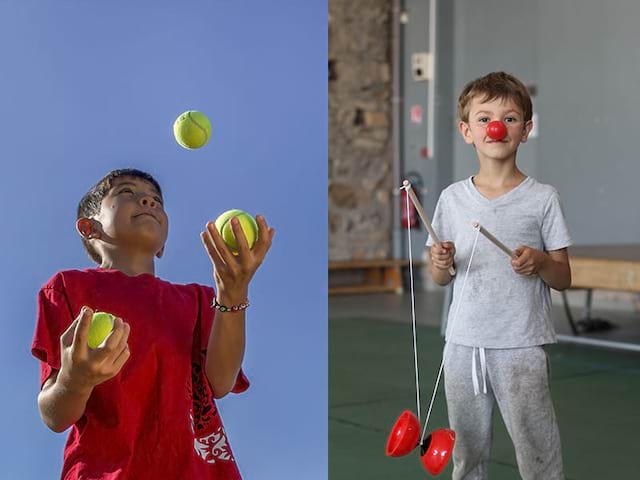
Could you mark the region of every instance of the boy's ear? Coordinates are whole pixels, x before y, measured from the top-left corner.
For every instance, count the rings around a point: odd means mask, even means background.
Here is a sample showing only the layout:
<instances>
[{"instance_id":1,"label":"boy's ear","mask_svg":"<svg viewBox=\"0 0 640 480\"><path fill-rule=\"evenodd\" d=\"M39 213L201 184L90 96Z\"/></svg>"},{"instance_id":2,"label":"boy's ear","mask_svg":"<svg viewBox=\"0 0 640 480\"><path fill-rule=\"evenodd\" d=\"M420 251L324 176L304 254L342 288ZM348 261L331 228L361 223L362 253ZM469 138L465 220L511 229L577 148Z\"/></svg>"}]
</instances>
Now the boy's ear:
<instances>
[{"instance_id":1,"label":"boy's ear","mask_svg":"<svg viewBox=\"0 0 640 480\"><path fill-rule=\"evenodd\" d=\"M158 258L162 258L163 254L164 254L165 246L164 246L156 253L156 257Z\"/></svg>"},{"instance_id":2,"label":"boy's ear","mask_svg":"<svg viewBox=\"0 0 640 480\"><path fill-rule=\"evenodd\" d=\"M469 144L473 144L473 139L471 135L471 131L469 126L467 122L461 121L460 121L458 125L458 129L465 143Z\"/></svg>"},{"instance_id":3,"label":"boy's ear","mask_svg":"<svg viewBox=\"0 0 640 480\"><path fill-rule=\"evenodd\" d=\"M89 218L81 217L76 222L76 229L81 236L86 240L98 238L100 237L100 231L95 224L95 221Z\"/></svg>"},{"instance_id":4,"label":"boy's ear","mask_svg":"<svg viewBox=\"0 0 640 480\"><path fill-rule=\"evenodd\" d=\"M526 143L528 139L528 137L530 133L533 128L533 122L534 121L530 120L525 123L522 137L521 139L521 143Z\"/></svg>"}]
</instances>

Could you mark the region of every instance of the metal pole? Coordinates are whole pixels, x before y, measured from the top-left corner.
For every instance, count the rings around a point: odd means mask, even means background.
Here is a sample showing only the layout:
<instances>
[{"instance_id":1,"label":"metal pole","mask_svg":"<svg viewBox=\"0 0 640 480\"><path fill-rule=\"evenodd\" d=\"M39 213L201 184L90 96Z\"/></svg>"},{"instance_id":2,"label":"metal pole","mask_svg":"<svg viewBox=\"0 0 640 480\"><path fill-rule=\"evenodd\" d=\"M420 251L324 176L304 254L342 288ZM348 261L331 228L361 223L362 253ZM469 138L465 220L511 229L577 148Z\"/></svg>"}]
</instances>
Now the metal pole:
<instances>
[{"instance_id":1,"label":"metal pole","mask_svg":"<svg viewBox=\"0 0 640 480\"><path fill-rule=\"evenodd\" d=\"M392 166L393 186L400 184L401 180L401 128L402 112L401 79L401 17L402 0L393 0L392 11L392 105ZM396 259L403 258L405 250L403 242L402 229L400 225L400 196L396 189L392 187L392 213L391 217L392 227L392 257Z\"/></svg>"}]
</instances>

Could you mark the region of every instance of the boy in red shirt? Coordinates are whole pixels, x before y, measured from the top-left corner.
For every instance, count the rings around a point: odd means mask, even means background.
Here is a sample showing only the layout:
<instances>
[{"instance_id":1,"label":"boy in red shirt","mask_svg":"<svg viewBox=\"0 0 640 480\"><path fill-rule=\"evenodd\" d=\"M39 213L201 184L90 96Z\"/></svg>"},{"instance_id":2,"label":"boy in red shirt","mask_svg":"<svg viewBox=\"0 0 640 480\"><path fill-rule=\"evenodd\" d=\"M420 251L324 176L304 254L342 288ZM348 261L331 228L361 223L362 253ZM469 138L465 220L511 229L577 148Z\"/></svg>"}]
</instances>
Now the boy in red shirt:
<instances>
[{"instance_id":1,"label":"boy in red shirt","mask_svg":"<svg viewBox=\"0 0 640 480\"><path fill-rule=\"evenodd\" d=\"M267 254L275 232L260 215L257 219L259 230L255 246L250 250L237 219L231 222L238 246L238 256L232 253L210 221L200 237L213 265L216 288L195 284L176 285L155 277L154 258L162 256L168 233L168 219L163 207L161 188L149 174L133 169L112 170L83 197L78 208L76 227L89 256L100 266L94 269L59 271L39 291L37 320L31 353L41 361L41 391L38 397L39 410L45 424L57 433L72 427L64 451L62 479L102 480L155 478L170 479L241 479L213 398L246 390L249 384L241 369L245 346L245 311L250 280ZM93 311L106 311L116 316L112 333L96 350L87 346L88 331Z\"/></svg>"}]
</instances>

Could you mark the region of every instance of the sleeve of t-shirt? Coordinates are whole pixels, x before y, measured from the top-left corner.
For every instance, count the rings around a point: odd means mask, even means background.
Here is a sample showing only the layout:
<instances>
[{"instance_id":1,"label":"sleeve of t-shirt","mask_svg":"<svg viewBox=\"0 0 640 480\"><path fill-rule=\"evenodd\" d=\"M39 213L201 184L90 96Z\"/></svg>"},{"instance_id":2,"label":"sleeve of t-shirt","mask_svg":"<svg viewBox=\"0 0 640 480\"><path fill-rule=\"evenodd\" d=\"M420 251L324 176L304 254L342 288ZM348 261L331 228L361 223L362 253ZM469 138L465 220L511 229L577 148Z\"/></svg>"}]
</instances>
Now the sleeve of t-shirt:
<instances>
[{"instance_id":1,"label":"sleeve of t-shirt","mask_svg":"<svg viewBox=\"0 0 640 480\"><path fill-rule=\"evenodd\" d=\"M215 292L211 287L204 286L202 289L204 293L200 296L201 300L200 310L201 316L200 323L201 329L200 333L201 343L201 351L206 354L208 346L208 341L211 328L215 319L215 310L211 307ZM234 386L231 391L233 393L241 393L245 391L249 388L250 383L248 379L241 368L239 372Z\"/></svg>"},{"instance_id":2,"label":"sleeve of t-shirt","mask_svg":"<svg viewBox=\"0 0 640 480\"><path fill-rule=\"evenodd\" d=\"M566 248L572 244L571 238L561 205L558 192L554 189L549 199L545 208L542 224L542 237L545 250L550 251Z\"/></svg>"},{"instance_id":3,"label":"sleeve of t-shirt","mask_svg":"<svg viewBox=\"0 0 640 480\"><path fill-rule=\"evenodd\" d=\"M446 229L445 215L446 205L446 191L443 191L440 196L437 202L431 223L434 231L441 241L447 241L451 240L449 233ZM430 248L435 243L434 239L429 234L426 245Z\"/></svg>"},{"instance_id":4,"label":"sleeve of t-shirt","mask_svg":"<svg viewBox=\"0 0 640 480\"><path fill-rule=\"evenodd\" d=\"M68 300L63 286L57 284L54 279L40 289L37 299L37 314L35 330L31 350L33 356L40 360L40 383L41 387L51 374L54 369L59 370L61 365L60 352L60 336L66 330L73 320Z\"/></svg>"}]
</instances>

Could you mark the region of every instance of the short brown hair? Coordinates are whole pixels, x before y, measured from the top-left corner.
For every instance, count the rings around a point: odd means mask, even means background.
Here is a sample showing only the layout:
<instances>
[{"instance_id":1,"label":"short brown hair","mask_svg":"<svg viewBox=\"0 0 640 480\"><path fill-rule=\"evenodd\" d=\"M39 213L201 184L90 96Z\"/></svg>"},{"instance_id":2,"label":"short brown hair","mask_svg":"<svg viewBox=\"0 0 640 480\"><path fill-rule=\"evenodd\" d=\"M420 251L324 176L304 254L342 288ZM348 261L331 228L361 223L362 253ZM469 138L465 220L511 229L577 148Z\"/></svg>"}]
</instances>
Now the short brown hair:
<instances>
[{"instance_id":1,"label":"short brown hair","mask_svg":"<svg viewBox=\"0 0 640 480\"><path fill-rule=\"evenodd\" d=\"M150 174L136 169L129 168L112 170L96 183L83 197L78 204L77 213L77 219L82 218L89 218L98 214L100 211L102 201L107 195L113 185L113 181L117 178L124 177L129 177L138 178L146 181L153 185L157 190L161 198L162 192L159 184ZM99 254L83 236L82 243L89 257L97 263L101 265L102 261Z\"/></svg>"},{"instance_id":2,"label":"short brown hair","mask_svg":"<svg viewBox=\"0 0 640 480\"><path fill-rule=\"evenodd\" d=\"M519 80L515 77L502 71L490 73L480 78L475 79L467 84L462 91L458 99L458 113L461 120L468 123L470 106L473 99L477 98L482 102L490 101L496 99L511 99L521 108L523 113L525 122L531 121L532 115L532 101L527 87Z\"/></svg>"}]
</instances>

